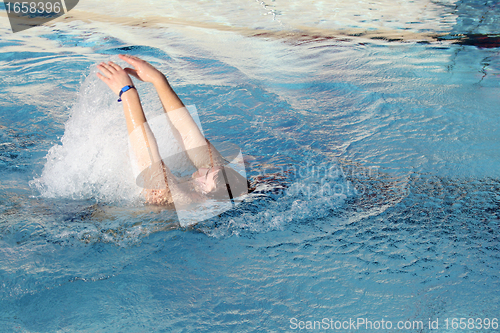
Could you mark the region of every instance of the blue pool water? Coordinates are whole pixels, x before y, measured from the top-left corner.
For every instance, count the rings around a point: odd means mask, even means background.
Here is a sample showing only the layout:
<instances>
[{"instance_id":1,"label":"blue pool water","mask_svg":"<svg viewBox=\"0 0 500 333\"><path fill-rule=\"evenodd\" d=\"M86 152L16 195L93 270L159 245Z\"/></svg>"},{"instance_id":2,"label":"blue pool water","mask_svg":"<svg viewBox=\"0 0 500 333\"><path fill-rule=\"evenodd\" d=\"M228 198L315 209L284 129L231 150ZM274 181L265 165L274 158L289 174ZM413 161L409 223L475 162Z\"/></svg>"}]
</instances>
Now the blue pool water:
<instances>
[{"instance_id":1,"label":"blue pool water","mask_svg":"<svg viewBox=\"0 0 500 333\"><path fill-rule=\"evenodd\" d=\"M496 1L341 2L230 1L226 3L194 1L121 5L81 0L70 18L12 35L5 14L0 21L0 332L266 332L299 331L298 321L349 320L391 321L394 327L383 332L429 332L428 322L439 320L439 332L455 332L450 323L453 318L493 319L500 317L500 259L499 254L500 206L500 50L498 46L500 7ZM257 190L235 209L185 229L179 226L175 212L142 205L131 177L125 125L115 98L95 76L95 64L121 53L135 54L149 60L164 71L184 102L196 106L205 133L210 140L233 142L248 157L247 174ZM149 86L137 84L148 116L153 116L162 110ZM397 329L397 323L423 322L425 326ZM492 326L487 329L474 327L467 331L500 331ZM374 331L362 326L341 332Z\"/></svg>"}]
</instances>

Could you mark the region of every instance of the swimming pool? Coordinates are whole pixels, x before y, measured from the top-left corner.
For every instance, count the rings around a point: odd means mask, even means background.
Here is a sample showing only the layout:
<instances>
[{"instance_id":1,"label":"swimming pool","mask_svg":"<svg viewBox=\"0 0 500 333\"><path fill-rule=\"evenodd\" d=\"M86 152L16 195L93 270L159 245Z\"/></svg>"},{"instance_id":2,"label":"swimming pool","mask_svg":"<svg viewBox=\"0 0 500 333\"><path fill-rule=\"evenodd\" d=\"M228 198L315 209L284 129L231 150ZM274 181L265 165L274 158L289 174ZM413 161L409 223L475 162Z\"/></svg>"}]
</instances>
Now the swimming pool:
<instances>
[{"instance_id":1,"label":"swimming pool","mask_svg":"<svg viewBox=\"0 0 500 333\"><path fill-rule=\"evenodd\" d=\"M0 332L147 332L151 331L252 332L297 331L325 318L331 326L351 320L390 321L393 326L387 332L428 332L429 321L439 320L439 332L454 332L452 318L492 319L500 317L499 246L500 155L499 151L500 51L497 44L500 9L496 1L297 2L267 1L98 2L82 0L71 13L51 24L12 34L3 11L0 29L0 187ZM140 204L128 169L124 123L113 96L103 93L93 73L95 63L116 57L120 52L142 56L162 68L184 102L196 106L205 133L211 140L233 142L249 157L248 174L259 189L236 209L187 229L178 227L175 212L155 210ZM149 87L139 87L149 116L161 110ZM373 331L362 326L340 328L343 332ZM424 328L403 325L422 321ZM488 331L498 331L491 322Z\"/></svg>"}]
</instances>

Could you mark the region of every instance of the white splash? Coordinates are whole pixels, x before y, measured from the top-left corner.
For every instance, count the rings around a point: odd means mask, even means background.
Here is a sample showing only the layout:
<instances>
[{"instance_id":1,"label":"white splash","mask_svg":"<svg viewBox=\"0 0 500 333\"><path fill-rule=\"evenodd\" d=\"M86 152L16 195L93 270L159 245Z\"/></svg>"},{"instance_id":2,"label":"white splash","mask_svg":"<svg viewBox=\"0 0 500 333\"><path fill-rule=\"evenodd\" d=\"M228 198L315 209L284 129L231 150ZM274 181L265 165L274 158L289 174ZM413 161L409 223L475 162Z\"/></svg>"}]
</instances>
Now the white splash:
<instances>
[{"instance_id":1,"label":"white splash","mask_svg":"<svg viewBox=\"0 0 500 333\"><path fill-rule=\"evenodd\" d=\"M129 153L129 140L121 103L117 103L117 98L101 80L96 77L97 68L92 66L90 73L83 83L79 93L79 99L70 111L70 115L65 125L65 131L60 143L50 149L46 157L47 161L43 169L41 176L31 181L30 185L38 190L43 197L58 198L85 199L93 198L99 201L111 202L116 201L128 201L141 200L141 188L136 185ZM147 118L155 118L155 114L164 113L154 90L144 84L137 84ZM164 126L164 131L158 135L158 142L163 154L174 154L181 149L169 126ZM114 59L119 62L118 58Z\"/></svg>"}]
</instances>

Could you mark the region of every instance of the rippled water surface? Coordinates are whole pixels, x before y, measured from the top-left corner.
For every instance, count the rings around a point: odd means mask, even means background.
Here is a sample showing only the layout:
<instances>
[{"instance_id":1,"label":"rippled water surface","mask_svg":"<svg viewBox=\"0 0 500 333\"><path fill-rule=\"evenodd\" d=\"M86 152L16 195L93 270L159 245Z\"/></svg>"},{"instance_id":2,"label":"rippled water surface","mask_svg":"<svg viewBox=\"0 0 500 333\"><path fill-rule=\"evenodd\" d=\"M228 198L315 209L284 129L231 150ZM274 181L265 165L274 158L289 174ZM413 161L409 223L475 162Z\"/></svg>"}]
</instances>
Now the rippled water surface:
<instances>
[{"instance_id":1,"label":"rippled water surface","mask_svg":"<svg viewBox=\"0 0 500 333\"><path fill-rule=\"evenodd\" d=\"M349 320L421 321L427 326L403 331L429 332L428 321L440 320L440 332L454 331L444 326L445 318L498 318L500 301L499 258L500 151L499 147L500 93L499 5L494 1L301 2L269 1L204 1L120 3L81 0L69 17L13 35L2 10L0 33L0 332L148 332L152 331L251 332L294 331L291 318L304 321ZM247 157L247 173L256 190L237 208L188 228L180 228L175 212L143 205L130 168L124 119L116 99L95 76L95 63L116 57L121 52L144 57L165 72L183 101L196 106L205 133L210 140L236 144ZM162 111L151 86L137 84L148 118Z\"/></svg>"}]
</instances>

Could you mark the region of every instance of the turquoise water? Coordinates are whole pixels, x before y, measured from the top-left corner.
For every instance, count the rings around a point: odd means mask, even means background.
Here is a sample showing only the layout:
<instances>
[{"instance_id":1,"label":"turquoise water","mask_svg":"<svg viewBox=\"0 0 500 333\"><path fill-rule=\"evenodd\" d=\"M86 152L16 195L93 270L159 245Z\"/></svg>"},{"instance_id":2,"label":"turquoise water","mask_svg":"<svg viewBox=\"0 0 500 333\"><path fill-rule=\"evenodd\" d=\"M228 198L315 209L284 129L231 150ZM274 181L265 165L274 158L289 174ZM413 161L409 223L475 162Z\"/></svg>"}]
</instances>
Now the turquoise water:
<instances>
[{"instance_id":1,"label":"turquoise water","mask_svg":"<svg viewBox=\"0 0 500 333\"><path fill-rule=\"evenodd\" d=\"M391 321L394 327L386 332L429 332L428 321L439 320L439 332L456 332L444 326L446 318L496 318L500 317L499 192L500 48L494 46L498 33L499 7L494 1L399 2L396 14L390 4L353 4L338 2L287 5L279 0L271 3L234 1L224 6L218 2L187 2L164 5L161 10L141 5L98 7L90 1L78 4L74 18L12 35L5 21L0 28L0 332L148 332L152 331L249 332L294 331L293 321L352 320ZM133 184L127 153L125 124L114 98L94 75L96 62L115 58L120 52L142 56L163 70L184 102L196 106L206 136L213 141L228 141L240 147L248 159L247 172L256 189L244 203L222 215L185 229L179 226L174 212L143 206ZM138 85L148 117L162 111L150 86ZM84 22L76 15L80 12L111 15L123 21L99 18ZM396 322L422 321L426 327L397 330ZM136 22L160 20L159 25L133 26ZM349 29L366 29L371 33L349 35ZM410 34L395 41L394 33ZM342 332L371 331L360 327ZM493 328L468 331L499 331ZM162 21L157 16L176 18Z\"/></svg>"}]
</instances>

